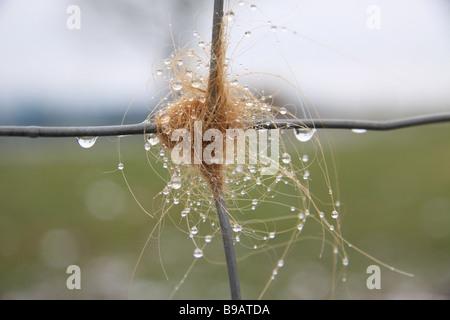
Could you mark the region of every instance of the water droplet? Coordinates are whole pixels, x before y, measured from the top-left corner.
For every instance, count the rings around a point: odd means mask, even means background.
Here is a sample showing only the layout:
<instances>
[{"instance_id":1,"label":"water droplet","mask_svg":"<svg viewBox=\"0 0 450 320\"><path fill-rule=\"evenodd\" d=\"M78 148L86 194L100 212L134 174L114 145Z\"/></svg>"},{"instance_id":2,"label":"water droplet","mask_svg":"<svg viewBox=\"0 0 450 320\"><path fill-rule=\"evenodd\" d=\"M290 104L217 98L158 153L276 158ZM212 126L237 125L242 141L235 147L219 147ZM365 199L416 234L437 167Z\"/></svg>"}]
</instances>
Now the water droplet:
<instances>
[{"instance_id":1,"label":"water droplet","mask_svg":"<svg viewBox=\"0 0 450 320\"><path fill-rule=\"evenodd\" d=\"M244 6L245 3L244 0L240 0L238 4L240 5L238 6L242 6L240 7Z\"/></svg>"},{"instance_id":2,"label":"water droplet","mask_svg":"<svg viewBox=\"0 0 450 320\"><path fill-rule=\"evenodd\" d=\"M210 243L212 240L212 236L211 235L207 235L206 237L205 235L205 242Z\"/></svg>"},{"instance_id":3,"label":"water droplet","mask_svg":"<svg viewBox=\"0 0 450 320\"><path fill-rule=\"evenodd\" d=\"M205 42L203 41L199 41L198 45L200 46L198 47L203 47L201 48L205 47Z\"/></svg>"},{"instance_id":4,"label":"water droplet","mask_svg":"<svg viewBox=\"0 0 450 320\"><path fill-rule=\"evenodd\" d=\"M325 215L324 216L324 212L319 212L319 216L322 220L323 219Z\"/></svg>"},{"instance_id":5,"label":"water droplet","mask_svg":"<svg viewBox=\"0 0 450 320\"><path fill-rule=\"evenodd\" d=\"M181 211L181 215L182 217L186 217L186 215L190 212L190 208L185 208L185 209Z\"/></svg>"},{"instance_id":6,"label":"water droplet","mask_svg":"<svg viewBox=\"0 0 450 320\"><path fill-rule=\"evenodd\" d=\"M302 142L306 142L310 140L314 135L316 131L316 129L295 128L294 127L294 132L296 139Z\"/></svg>"},{"instance_id":7,"label":"water droplet","mask_svg":"<svg viewBox=\"0 0 450 320\"><path fill-rule=\"evenodd\" d=\"M234 232L238 232L242 231L242 227L240 225L236 224L234 224L233 229Z\"/></svg>"},{"instance_id":8,"label":"water droplet","mask_svg":"<svg viewBox=\"0 0 450 320\"><path fill-rule=\"evenodd\" d=\"M348 266L349 262L349 259L346 257L344 257L342 261L342 263L344 266Z\"/></svg>"},{"instance_id":9,"label":"water droplet","mask_svg":"<svg viewBox=\"0 0 450 320\"><path fill-rule=\"evenodd\" d=\"M175 80L172 84L172 88L176 91L178 91L182 89L183 85L182 81L178 80Z\"/></svg>"},{"instance_id":10,"label":"water droplet","mask_svg":"<svg viewBox=\"0 0 450 320\"><path fill-rule=\"evenodd\" d=\"M270 29L271 29L271 32L276 32L278 27L274 25L272 25Z\"/></svg>"},{"instance_id":11,"label":"water droplet","mask_svg":"<svg viewBox=\"0 0 450 320\"><path fill-rule=\"evenodd\" d=\"M148 134L147 136L147 140L150 145L153 146L159 143L159 139L157 135L152 133L153 134Z\"/></svg>"},{"instance_id":12,"label":"water droplet","mask_svg":"<svg viewBox=\"0 0 450 320\"><path fill-rule=\"evenodd\" d=\"M307 155L303 155L302 160L302 162L308 162L309 160L309 156Z\"/></svg>"},{"instance_id":13,"label":"water droplet","mask_svg":"<svg viewBox=\"0 0 450 320\"><path fill-rule=\"evenodd\" d=\"M275 237L275 232L270 232L269 234L269 238L272 239L276 238Z\"/></svg>"},{"instance_id":14,"label":"water droplet","mask_svg":"<svg viewBox=\"0 0 450 320\"><path fill-rule=\"evenodd\" d=\"M291 207L290 210L290 211L295 212L296 210L296 208L295 207Z\"/></svg>"},{"instance_id":15,"label":"water droplet","mask_svg":"<svg viewBox=\"0 0 450 320\"><path fill-rule=\"evenodd\" d=\"M297 229L300 231L302 231L304 225L302 224L304 223L300 223L299 225L298 223Z\"/></svg>"},{"instance_id":16,"label":"water droplet","mask_svg":"<svg viewBox=\"0 0 450 320\"><path fill-rule=\"evenodd\" d=\"M291 162L291 157L288 153L284 153L282 156L282 160L284 164L285 163L287 164Z\"/></svg>"},{"instance_id":17,"label":"water droplet","mask_svg":"<svg viewBox=\"0 0 450 320\"><path fill-rule=\"evenodd\" d=\"M95 143L98 137L77 137L77 140L80 146L84 148L91 148Z\"/></svg>"},{"instance_id":18,"label":"water droplet","mask_svg":"<svg viewBox=\"0 0 450 320\"><path fill-rule=\"evenodd\" d=\"M285 107L281 107L283 108L280 108L279 112L281 113L279 114L285 115L287 113L287 109Z\"/></svg>"},{"instance_id":19,"label":"water droplet","mask_svg":"<svg viewBox=\"0 0 450 320\"><path fill-rule=\"evenodd\" d=\"M156 71L156 75L158 75L159 76L163 74L163 70L159 69L157 70Z\"/></svg>"},{"instance_id":20,"label":"water droplet","mask_svg":"<svg viewBox=\"0 0 450 320\"><path fill-rule=\"evenodd\" d=\"M310 176L310 171L309 170L305 170L304 175L303 173L303 178L304 180L308 180L308 179Z\"/></svg>"},{"instance_id":21,"label":"water droplet","mask_svg":"<svg viewBox=\"0 0 450 320\"><path fill-rule=\"evenodd\" d=\"M144 148L146 151L149 151L151 147L152 146L148 143L145 143Z\"/></svg>"},{"instance_id":22,"label":"water droplet","mask_svg":"<svg viewBox=\"0 0 450 320\"><path fill-rule=\"evenodd\" d=\"M194 78L191 82L192 87L197 88L199 88L201 86L201 82L198 78Z\"/></svg>"},{"instance_id":23,"label":"water droplet","mask_svg":"<svg viewBox=\"0 0 450 320\"><path fill-rule=\"evenodd\" d=\"M166 65L169 65L171 63L171 59L166 59L162 62Z\"/></svg>"},{"instance_id":24,"label":"water droplet","mask_svg":"<svg viewBox=\"0 0 450 320\"><path fill-rule=\"evenodd\" d=\"M359 129L355 128L350 130L353 132L356 133L363 133L367 132L367 129Z\"/></svg>"},{"instance_id":25,"label":"water droplet","mask_svg":"<svg viewBox=\"0 0 450 320\"><path fill-rule=\"evenodd\" d=\"M233 11L229 11L226 15L228 21L233 21L234 17L235 17L235 13Z\"/></svg>"},{"instance_id":26,"label":"water droplet","mask_svg":"<svg viewBox=\"0 0 450 320\"><path fill-rule=\"evenodd\" d=\"M257 199L253 199L252 202L253 205L257 205L258 204L258 200Z\"/></svg>"},{"instance_id":27,"label":"water droplet","mask_svg":"<svg viewBox=\"0 0 450 320\"><path fill-rule=\"evenodd\" d=\"M171 118L170 117L168 114L165 114L161 116L160 119L161 123L169 123Z\"/></svg>"},{"instance_id":28,"label":"water droplet","mask_svg":"<svg viewBox=\"0 0 450 320\"><path fill-rule=\"evenodd\" d=\"M334 254L338 254L339 253L339 249L336 247L334 247L333 252Z\"/></svg>"},{"instance_id":29,"label":"water droplet","mask_svg":"<svg viewBox=\"0 0 450 320\"><path fill-rule=\"evenodd\" d=\"M185 63L184 62L182 59L178 59L177 58L176 63L178 66L181 66Z\"/></svg>"},{"instance_id":30,"label":"water droplet","mask_svg":"<svg viewBox=\"0 0 450 320\"><path fill-rule=\"evenodd\" d=\"M194 73L190 70L188 68L185 72L186 77L191 78L192 78L193 74Z\"/></svg>"},{"instance_id":31,"label":"water droplet","mask_svg":"<svg viewBox=\"0 0 450 320\"><path fill-rule=\"evenodd\" d=\"M335 229L336 228L332 225L330 225L329 229L330 231L334 231Z\"/></svg>"},{"instance_id":32,"label":"water droplet","mask_svg":"<svg viewBox=\"0 0 450 320\"><path fill-rule=\"evenodd\" d=\"M279 260L277 264L279 266L277 267L281 267L280 268L284 266L284 260Z\"/></svg>"},{"instance_id":33,"label":"water droplet","mask_svg":"<svg viewBox=\"0 0 450 320\"><path fill-rule=\"evenodd\" d=\"M252 11L256 11L257 7L255 4L251 4L251 6L250 7Z\"/></svg>"},{"instance_id":34,"label":"water droplet","mask_svg":"<svg viewBox=\"0 0 450 320\"><path fill-rule=\"evenodd\" d=\"M181 185L181 177L177 176L179 175L174 174L172 177L171 181L171 185L173 189L180 189Z\"/></svg>"},{"instance_id":35,"label":"water droplet","mask_svg":"<svg viewBox=\"0 0 450 320\"><path fill-rule=\"evenodd\" d=\"M251 31L246 31L244 34L245 37L248 38L251 36Z\"/></svg>"},{"instance_id":36,"label":"water droplet","mask_svg":"<svg viewBox=\"0 0 450 320\"><path fill-rule=\"evenodd\" d=\"M339 216L339 215L338 211L334 210L331 215L333 219L337 219Z\"/></svg>"},{"instance_id":37,"label":"water droplet","mask_svg":"<svg viewBox=\"0 0 450 320\"><path fill-rule=\"evenodd\" d=\"M169 124L165 123L167 124L163 124L161 127L161 131L165 134L169 134L172 130L172 129Z\"/></svg>"},{"instance_id":38,"label":"water droplet","mask_svg":"<svg viewBox=\"0 0 450 320\"><path fill-rule=\"evenodd\" d=\"M199 258L203 257L203 251L201 249L197 248L195 249L193 254L195 258Z\"/></svg>"},{"instance_id":39,"label":"water droplet","mask_svg":"<svg viewBox=\"0 0 450 320\"><path fill-rule=\"evenodd\" d=\"M196 235L198 232L197 226L196 228L194 225L191 229L190 233L194 235Z\"/></svg>"},{"instance_id":40,"label":"water droplet","mask_svg":"<svg viewBox=\"0 0 450 320\"><path fill-rule=\"evenodd\" d=\"M124 167L123 163L119 163L118 165L118 169L121 170L125 169L124 168Z\"/></svg>"}]
</instances>

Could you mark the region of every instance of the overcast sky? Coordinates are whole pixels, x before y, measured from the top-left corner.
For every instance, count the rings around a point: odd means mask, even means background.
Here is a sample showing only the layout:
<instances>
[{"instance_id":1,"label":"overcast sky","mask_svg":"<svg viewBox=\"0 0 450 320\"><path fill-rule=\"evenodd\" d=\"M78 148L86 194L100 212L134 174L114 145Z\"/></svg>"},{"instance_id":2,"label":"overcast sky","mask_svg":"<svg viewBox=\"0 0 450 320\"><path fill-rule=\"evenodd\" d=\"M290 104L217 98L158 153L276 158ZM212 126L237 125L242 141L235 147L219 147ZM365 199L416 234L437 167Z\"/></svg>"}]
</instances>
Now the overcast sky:
<instances>
[{"instance_id":1,"label":"overcast sky","mask_svg":"<svg viewBox=\"0 0 450 320\"><path fill-rule=\"evenodd\" d=\"M245 70L276 74L298 85L317 107L334 116L372 117L389 112L388 116L400 116L450 110L450 5L444 0L370 0L305 0L261 1L256 0L240 6L236 0L232 9L235 14L231 35L234 69L238 72ZM136 109L151 104L151 88L140 90L145 82L151 78L157 66L172 51L169 25L171 21L175 41L185 44L196 39L192 33L197 30L205 40L209 40L213 1L92 0L1 0L0 5L0 112L4 117L25 102L36 101L36 108L58 108L58 112L64 112L65 108L90 110L94 108L113 108L124 111L137 92ZM69 30L67 26L67 9L71 4L80 7L80 29ZM268 76L259 81L268 89L280 82ZM285 89L285 100L296 104L295 90ZM246 31L253 32L250 38L243 37ZM249 8L254 2L256 10Z\"/></svg>"}]
</instances>

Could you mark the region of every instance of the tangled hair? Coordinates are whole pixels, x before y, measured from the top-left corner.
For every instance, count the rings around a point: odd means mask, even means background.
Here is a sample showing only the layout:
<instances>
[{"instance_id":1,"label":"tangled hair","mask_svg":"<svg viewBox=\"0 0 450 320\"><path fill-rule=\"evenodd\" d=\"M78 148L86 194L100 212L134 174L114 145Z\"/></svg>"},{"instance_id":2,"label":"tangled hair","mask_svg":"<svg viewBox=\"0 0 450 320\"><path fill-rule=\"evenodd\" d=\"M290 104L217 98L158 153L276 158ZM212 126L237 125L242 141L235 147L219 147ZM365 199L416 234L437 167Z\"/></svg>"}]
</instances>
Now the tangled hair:
<instances>
[{"instance_id":1,"label":"tangled hair","mask_svg":"<svg viewBox=\"0 0 450 320\"><path fill-rule=\"evenodd\" d=\"M154 121L158 129L157 133L159 140L168 151L172 151L177 143L171 139L172 133L178 129L185 129L191 133L191 141L194 141L194 122L201 122L202 136L208 129L215 129L221 131L223 138L223 151L225 155L226 143L226 130L231 129L240 129L245 130L258 119L271 118L265 107L250 91L240 87L228 79L226 59L226 41L224 36L225 22L221 21L222 25L218 40L212 51L210 77L204 77L193 72L185 62L196 56L191 50L179 50L167 66L173 71L173 76L170 80L171 84L170 101L161 107L155 116ZM194 149L194 143L191 143L191 163L194 169L199 171L214 191L216 186L222 188L224 184L223 163L206 163L202 156L202 164L195 164L194 158L199 151ZM202 141L202 153L209 142Z\"/></svg>"}]
</instances>

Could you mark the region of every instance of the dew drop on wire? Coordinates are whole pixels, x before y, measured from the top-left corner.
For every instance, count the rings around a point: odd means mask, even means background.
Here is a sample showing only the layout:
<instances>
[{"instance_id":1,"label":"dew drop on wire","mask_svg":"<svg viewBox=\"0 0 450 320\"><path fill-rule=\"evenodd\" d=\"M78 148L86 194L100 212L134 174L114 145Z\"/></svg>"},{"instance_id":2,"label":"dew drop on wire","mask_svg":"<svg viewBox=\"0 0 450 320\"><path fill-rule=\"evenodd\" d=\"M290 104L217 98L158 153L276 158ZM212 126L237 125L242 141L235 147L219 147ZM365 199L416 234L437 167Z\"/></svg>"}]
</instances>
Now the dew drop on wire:
<instances>
[{"instance_id":1,"label":"dew drop on wire","mask_svg":"<svg viewBox=\"0 0 450 320\"><path fill-rule=\"evenodd\" d=\"M77 140L80 146L84 148L91 148L95 143L98 137L77 137Z\"/></svg>"},{"instance_id":2,"label":"dew drop on wire","mask_svg":"<svg viewBox=\"0 0 450 320\"><path fill-rule=\"evenodd\" d=\"M196 235L198 232L197 226L196 228L195 226L191 228L190 232L192 235Z\"/></svg>"},{"instance_id":3,"label":"dew drop on wire","mask_svg":"<svg viewBox=\"0 0 450 320\"><path fill-rule=\"evenodd\" d=\"M205 242L210 243L212 240L212 236L211 235L207 235L206 237L205 235Z\"/></svg>"},{"instance_id":4,"label":"dew drop on wire","mask_svg":"<svg viewBox=\"0 0 450 320\"><path fill-rule=\"evenodd\" d=\"M306 142L310 140L314 135L316 131L316 129L298 128L294 128L294 132L296 139L302 142Z\"/></svg>"},{"instance_id":5,"label":"dew drop on wire","mask_svg":"<svg viewBox=\"0 0 450 320\"><path fill-rule=\"evenodd\" d=\"M283 108L280 108L279 112L281 113L279 114L285 115L287 113L287 109L285 107L281 107Z\"/></svg>"},{"instance_id":6,"label":"dew drop on wire","mask_svg":"<svg viewBox=\"0 0 450 320\"><path fill-rule=\"evenodd\" d=\"M146 151L149 151L151 147L152 146L148 143L145 143L144 148Z\"/></svg>"},{"instance_id":7,"label":"dew drop on wire","mask_svg":"<svg viewBox=\"0 0 450 320\"><path fill-rule=\"evenodd\" d=\"M277 266L281 268L282 267L284 266L284 259L283 261L282 259L278 261Z\"/></svg>"},{"instance_id":8,"label":"dew drop on wire","mask_svg":"<svg viewBox=\"0 0 450 320\"><path fill-rule=\"evenodd\" d=\"M124 167L123 163L119 163L118 165L118 169L121 170L125 169L124 168Z\"/></svg>"},{"instance_id":9,"label":"dew drop on wire","mask_svg":"<svg viewBox=\"0 0 450 320\"><path fill-rule=\"evenodd\" d=\"M350 130L354 133L364 133L368 131L365 129L359 129L355 128Z\"/></svg>"}]
</instances>

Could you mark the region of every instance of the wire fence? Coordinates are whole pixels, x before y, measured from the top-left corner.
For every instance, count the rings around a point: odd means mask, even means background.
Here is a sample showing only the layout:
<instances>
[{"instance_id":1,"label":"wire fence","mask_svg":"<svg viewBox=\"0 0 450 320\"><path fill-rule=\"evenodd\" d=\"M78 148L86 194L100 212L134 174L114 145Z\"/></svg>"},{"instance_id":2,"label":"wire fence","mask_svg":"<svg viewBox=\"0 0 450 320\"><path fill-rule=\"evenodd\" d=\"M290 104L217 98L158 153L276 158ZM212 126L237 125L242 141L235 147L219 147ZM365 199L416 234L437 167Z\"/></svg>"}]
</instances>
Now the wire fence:
<instances>
[{"instance_id":1,"label":"wire fence","mask_svg":"<svg viewBox=\"0 0 450 320\"><path fill-rule=\"evenodd\" d=\"M267 129L288 128L343 129L358 129L378 131L384 131L437 123L450 122L450 112L448 113L440 113L393 120L382 121L337 119L278 119L274 121L259 121L252 124L255 128ZM147 133L157 133L157 127L151 120L135 124L103 126L83 126L61 127L31 126L0 126L0 136L21 137L28 137L32 138L43 137L71 137L104 136L139 135Z\"/></svg>"}]
</instances>

